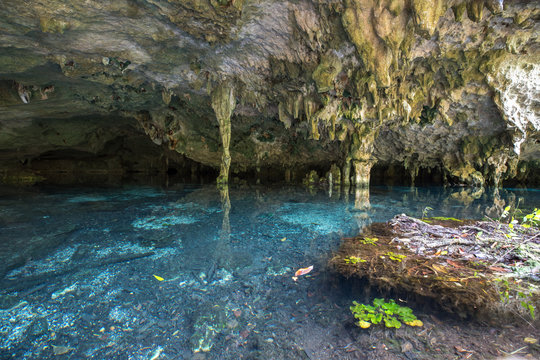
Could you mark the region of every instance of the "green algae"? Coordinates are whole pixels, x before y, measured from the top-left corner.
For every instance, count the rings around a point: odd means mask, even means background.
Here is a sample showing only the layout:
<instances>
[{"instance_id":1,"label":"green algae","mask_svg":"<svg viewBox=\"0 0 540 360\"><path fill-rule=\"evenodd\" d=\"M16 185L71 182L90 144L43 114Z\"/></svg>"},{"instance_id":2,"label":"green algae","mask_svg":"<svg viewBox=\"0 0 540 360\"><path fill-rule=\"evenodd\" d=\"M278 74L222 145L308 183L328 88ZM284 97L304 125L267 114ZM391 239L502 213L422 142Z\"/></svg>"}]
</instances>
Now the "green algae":
<instances>
[{"instance_id":1,"label":"green algae","mask_svg":"<svg viewBox=\"0 0 540 360\"><path fill-rule=\"evenodd\" d=\"M319 94L320 93L326 92L334 88L334 80L341 70L342 69L342 65L341 61L335 52L332 51L321 57L321 61L319 65L313 73L312 76L317 86Z\"/></svg>"},{"instance_id":2,"label":"green algae","mask_svg":"<svg viewBox=\"0 0 540 360\"><path fill-rule=\"evenodd\" d=\"M445 0L412 0L412 6L414 15L414 19L417 26L421 32L426 32L430 36L432 36L437 26L440 17L445 13L447 9L447 5Z\"/></svg>"},{"instance_id":3,"label":"green algae","mask_svg":"<svg viewBox=\"0 0 540 360\"><path fill-rule=\"evenodd\" d=\"M70 29L71 25L69 22L56 18L42 16L44 17L40 17L40 28L42 32L49 33L53 33L63 34L66 30Z\"/></svg>"}]
</instances>

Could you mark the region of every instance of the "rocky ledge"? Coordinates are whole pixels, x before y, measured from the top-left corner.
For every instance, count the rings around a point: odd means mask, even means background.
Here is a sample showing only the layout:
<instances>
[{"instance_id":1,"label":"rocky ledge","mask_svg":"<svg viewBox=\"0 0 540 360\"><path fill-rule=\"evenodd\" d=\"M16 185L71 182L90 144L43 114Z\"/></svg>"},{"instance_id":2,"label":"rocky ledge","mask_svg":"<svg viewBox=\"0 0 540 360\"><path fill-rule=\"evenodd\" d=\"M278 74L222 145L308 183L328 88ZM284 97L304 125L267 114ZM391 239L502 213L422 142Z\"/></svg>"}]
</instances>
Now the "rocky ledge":
<instances>
[{"instance_id":1,"label":"rocky ledge","mask_svg":"<svg viewBox=\"0 0 540 360\"><path fill-rule=\"evenodd\" d=\"M540 6L537 1L517 0L136 0L38 0L30 2L3 0L0 6L0 171L4 182L42 179L54 172L75 173L161 172L174 169L219 174L218 182L227 182L230 174L265 174L281 180L299 181L313 169L323 176L331 169L333 182L369 184L372 167L379 180L406 177L409 183L426 176L441 183L500 186L505 181L537 187L540 162Z\"/></svg>"}]
</instances>

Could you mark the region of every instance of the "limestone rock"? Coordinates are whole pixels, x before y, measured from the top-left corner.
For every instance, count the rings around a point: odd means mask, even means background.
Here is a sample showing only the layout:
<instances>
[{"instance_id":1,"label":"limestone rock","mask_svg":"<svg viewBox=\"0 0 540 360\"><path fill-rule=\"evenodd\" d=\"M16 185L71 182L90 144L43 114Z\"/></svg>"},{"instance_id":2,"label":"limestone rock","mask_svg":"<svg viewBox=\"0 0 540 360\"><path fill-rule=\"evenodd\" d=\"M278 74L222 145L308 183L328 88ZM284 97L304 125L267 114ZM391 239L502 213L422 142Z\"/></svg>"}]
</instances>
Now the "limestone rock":
<instances>
[{"instance_id":1,"label":"limestone rock","mask_svg":"<svg viewBox=\"0 0 540 360\"><path fill-rule=\"evenodd\" d=\"M332 164L341 164L343 183L348 184L352 165L356 181L367 183L372 166L391 168L399 165L414 179L422 168L437 171L450 183L499 185L507 179L533 184L540 160L539 134L540 52L538 42L540 7L535 1L463 0L442 1L406 0L194 0L112 1L64 0L27 2L4 0L0 5L0 171L5 179L21 174L35 178L53 178L51 171L69 170L75 176L85 169L104 173L161 172L176 168L195 173L206 167L221 170L221 174L269 171L299 182L312 168L327 172Z\"/></svg>"}]
</instances>

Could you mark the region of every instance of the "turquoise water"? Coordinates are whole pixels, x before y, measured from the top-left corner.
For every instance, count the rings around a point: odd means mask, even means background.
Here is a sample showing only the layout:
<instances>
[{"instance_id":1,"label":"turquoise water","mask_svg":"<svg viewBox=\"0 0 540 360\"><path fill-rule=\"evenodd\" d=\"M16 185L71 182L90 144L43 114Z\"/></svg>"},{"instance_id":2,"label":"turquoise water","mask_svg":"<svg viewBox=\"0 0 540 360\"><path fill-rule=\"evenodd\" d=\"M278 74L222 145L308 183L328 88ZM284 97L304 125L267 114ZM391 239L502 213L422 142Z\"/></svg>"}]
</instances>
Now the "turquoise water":
<instances>
[{"instance_id":1,"label":"turquoise water","mask_svg":"<svg viewBox=\"0 0 540 360\"><path fill-rule=\"evenodd\" d=\"M397 214L481 218L486 215L494 217L508 204L526 210L540 205L540 191L526 190L477 191L465 188L444 188L373 187L369 190L312 190L290 187L257 187L231 188L227 193L212 186L177 185L166 189L153 187L0 189L0 359L45 359L62 357L73 359L189 359L193 358L220 359L258 358L276 359L329 358L356 358L346 350L356 339L348 305L362 293L328 269L326 263L342 237L353 235L372 222L387 221ZM293 281L296 269L314 265L312 273Z\"/></svg>"}]
</instances>

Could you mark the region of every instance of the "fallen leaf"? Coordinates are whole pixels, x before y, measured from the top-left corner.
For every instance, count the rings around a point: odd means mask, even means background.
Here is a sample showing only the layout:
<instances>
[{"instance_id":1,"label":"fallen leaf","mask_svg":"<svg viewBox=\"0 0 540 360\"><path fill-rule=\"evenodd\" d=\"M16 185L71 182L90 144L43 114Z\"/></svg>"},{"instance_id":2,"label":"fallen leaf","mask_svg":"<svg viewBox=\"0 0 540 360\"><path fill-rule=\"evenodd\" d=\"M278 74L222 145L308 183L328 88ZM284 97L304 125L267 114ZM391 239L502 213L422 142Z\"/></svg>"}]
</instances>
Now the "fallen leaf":
<instances>
[{"instance_id":1,"label":"fallen leaf","mask_svg":"<svg viewBox=\"0 0 540 360\"><path fill-rule=\"evenodd\" d=\"M287 240L287 238L285 237L281 239L281 242L283 242Z\"/></svg>"},{"instance_id":2,"label":"fallen leaf","mask_svg":"<svg viewBox=\"0 0 540 360\"><path fill-rule=\"evenodd\" d=\"M413 345L408 341L407 341L401 344L401 350L403 353L411 351L413 349Z\"/></svg>"},{"instance_id":3,"label":"fallen leaf","mask_svg":"<svg viewBox=\"0 0 540 360\"><path fill-rule=\"evenodd\" d=\"M455 348L458 352L468 352L466 353L472 352L472 351L465 349L458 345L456 345Z\"/></svg>"},{"instance_id":4,"label":"fallen leaf","mask_svg":"<svg viewBox=\"0 0 540 360\"><path fill-rule=\"evenodd\" d=\"M432 266L434 270L436 270L438 272L447 273L447 269L444 266L436 264L433 264Z\"/></svg>"},{"instance_id":5,"label":"fallen leaf","mask_svg":"<svg viewBox=\"0 0 540 360\"><path fill-rule=\"evenodd\" d=\"M493 271L505 272L509 272L510 270L500 267L496 266L490 266L489 269Z\"/></svg>"},{"instance_id":6,"label":"fallen leaf","mask_svg":"<svg viewBox=\"0 0 540 360\"><path fill-rule=\"evenodd\" d=\"M359 323L358 323L361 328L365 329L370 327L371 325L371 323L364 321L359 321Z\"/></svg>"},{"instance_id":7,"label":"fallen leaf","mask_svg":"<svg viewBox=\"0 0 540 360\"><path fill-rule=\"evenodd\" d=\"M242 313L242 311L240 310L233 310L233 313L236 318L240 317Z\"/></svg>"},{"instance_id":8,"label":"fallen leaf","mask_svg":"<svg viewBox=\"0 0 540 360\"><path fill-rule=\"evenodd\" d=\"M451 260L448 260L447 258L446 262L450 265L456 268L462 268L462 266L455 262Z\"/></svg>"},{"instance_id":9,"label":"fallen leaf","mask_svg":"<svg viewBox=\"0 0 540 360\"><path fill-rule=\"evenodd\" d=\"M156 275L152 275L159 281L164 281L164 278L161 277Z\"/></svg>"},{"instance_id":10,"label":"fallen leaf","mask_svg":"<svg viewBox=\"0 0 540 360\"><path fill-rule=\"evenodd\" d=\"M74 348L63 346L58 346L52 345L54 355L62 355L68 353L69 351L74 350Z\"/></svg>"},{"instance_id":11,"label":"fallen leaf","mask_svg":"<svg viewBox=\"0 0 540 360\"><path fill-rule=\"evenodd\" d=\"M249 330L245 330L241 332L240 331L240 336L245 339L246 338L249 336L250 331Z\"/></svg>"},{"instance_id":12,"label":"fallen leaf","mask_svg":"<svg viewBox=\"0 0 540 360\"><path fill-rule=\"evenodd\" d=\"M309 273L313 270L313 266L310 266L306 268L302 268L298 269L295 273L295 277L296 277L308 274Z\"/></svg>"},{"instance_id":13,"label":"fallen leaf","mask_svg":"<svg viewBox=\"0 0 540 360\"><path fill-rule=\"evenodd\" d=\"M528 344L536 344L538 341L538 339L530 337L526 337L525 339L524 337L524 342Z\"/></svg>"},{"instance_id":14,"label":"fallen leaf","mask_svg":"<svg viewBox=\"0 0 540 360\"><path fill-rule=\"evenodd\" d=\"M410 326L416 326L421 327L423 326L423 322L421 320L415 319L417 320L409 321L410 322L406 322L404 323Z\"/></svg>"}]
</instances>

